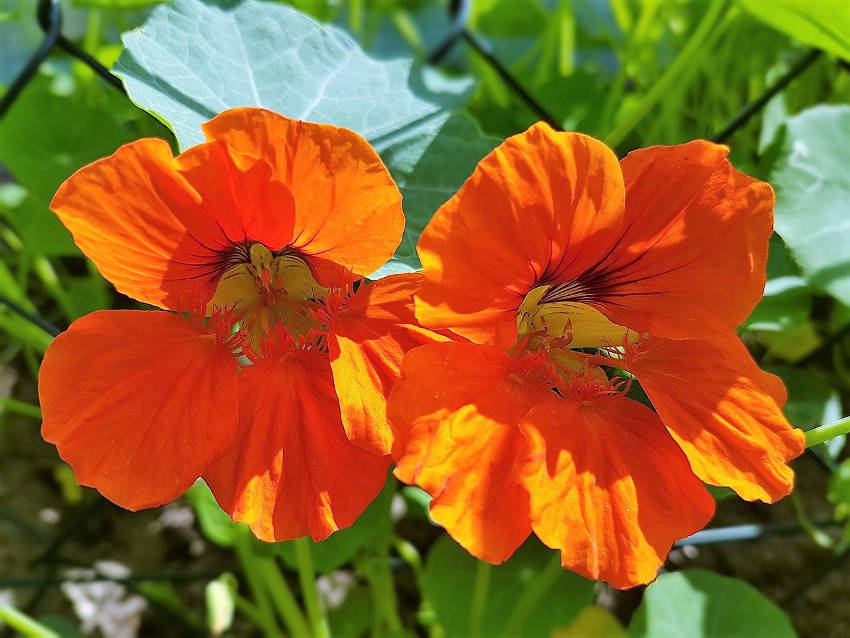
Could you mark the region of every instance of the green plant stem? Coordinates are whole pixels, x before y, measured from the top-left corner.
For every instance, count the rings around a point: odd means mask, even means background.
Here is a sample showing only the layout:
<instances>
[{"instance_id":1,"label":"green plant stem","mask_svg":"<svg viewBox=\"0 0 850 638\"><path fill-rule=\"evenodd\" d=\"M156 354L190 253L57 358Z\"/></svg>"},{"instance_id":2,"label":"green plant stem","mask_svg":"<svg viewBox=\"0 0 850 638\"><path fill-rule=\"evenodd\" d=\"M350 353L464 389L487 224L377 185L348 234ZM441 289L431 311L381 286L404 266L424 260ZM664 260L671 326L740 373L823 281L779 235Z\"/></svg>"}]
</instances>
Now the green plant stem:
<instances>
[{"instance_id":1,"label":"green plant stem","mask_svg":"<svg viewBox=\"0 0 850 638\"><path fill-rule=\"evenodd\" d=\"M374 583L377 588L377 599L380 604L380 610L388 628L392 632L398 632L402 630L402 624L398 613L395 587L389 562L390 546L390 529L380 533L387 538L381 540L378 545L376 558L378 567ZM389 511L387 515L389 520Z\"/></svg>"},{"instance_id":2,"label":"green plant stem","mask_svg":"<svg viewBox=\"0 0 850 638\"><path fill-rule=\"evenodd\" d=\"M47 627L39 623L30 617L14 608L7 605L0 605L0 620L11 628L17 631L18 635L28 638L61 638L58 634Z\"/></svg>"},{"instance_id":3,"label":"green plant stem","mask_svg":"<svg viewBox=\"0 0 850 638\"><path fill-rule=\"evenodd\" d=\"M63 284L53 266L47 258L40 255L34 258L33 265L34 271L41 281L48 293L52 295L58 304L64 314L69 321L73 320L76 315L73 303Z\"/></svg>"},{"instance_id":4,"label":"green plant stem","mask_svg":"<svg viewBox=\"0 0 850 638\"><path fill-rule=\"evenodd\" d=\"M237 610L248 618L257 625L267 631L267 628L263 626L266 621L258 607L245 598L237 594L234 597L234 603Z\"/></svg>"},{"instance_id":5,"label":"green plant stem","mask_svg":"<svg viewBox=\"0 0 850 638\"><path fill-rule=\"evenodd\" d=\"M475 581L472 600L470 605L469 624L469 633L472 638L480 638L481 634L483 616L485 611L490 579L491 567L489 563L479 560L477 565Z\"/></svg>"},{"instance_id":6,"label":"green plant stem","mask_svg":"<svg viewBox=\"0 0 850 638\"><path fill-rule=\"evenodd\" d=\"M7 398L0 398L0 408L4 411L12 412L38 420L42 420L42 414L40 408L37 406L11 398L5 397Z\"/></svg>"},{"instance_id":7,"label":"green plant stem","mask_svg":"<svg viewBox=\"0 0 850 638\"><path fill-rule=\"evenodd\" d=\"M812 540L817 545L826 549L831 549L835 546L831 537L813 524L806 512L804 504L802 499L797 491L791 491L791 500L799 524Z\"/></svg>"},{"instance_id":8,"label":"green plant stem","mask_svg":"<svg viewBox=\"0 0 850 638\"><path fill-rule=\"evenodd\" d=\"M625 139L656 103L660 99L669 92L674 83L690 65L694 64L703 53L702 49L705 42L710 35L718 19L722 14L726 5L726 0L712 0L696 29L676 59L661 76L644 96L640 104L615 126L614 130L607 135L604 140L610 147L616 147Z\"/></svg>"},{"instance_id":9,"label":"green plant stem","mask_svg":"<svg viewBox=\"0 0 850 638\"><path fill-rule=\"evenodd\" d=\"M261 557L257 563L257 567L269 593L273 604L288 630L294 638L311 638L310 629L298 604L277 563L271 558Z\"/></svg>"},{"instance_id":10,"label":"green plant stem","mask_svg":"<svg viewBox=\"0 0 850 638\"><path fill-rule=\"evenodd\" d=\"M327 620L319 601L311 553L310 540L306 536L294 540L296 559L303 598L312 627L314 638L329 638L330 632Z\"/></svg>"},{"instance_id":11,"label":"green plant stem","mask_svg":"<svg viewBox=\"0 0 850 638\"><path fill-rule=\"evenodd\" d=\"M554 584L561 572L560 556L556 553L550 561L533 582L527 586L519 597L505 625L501 636L505 638L518 635L522 624L549 588Z\"/></svg>"},{"instance_id":12,"label":"green plant stem","mask_svg":"<svg viewBox=\"0 0 850 638\"><path fill-rule=\"evenodd\" d=\"M252 594L258 615L261 620L260 625L267 636L282 636L274 616L269 595L260 576L261 569L261 558L254 553L250 529L243 525L239 525L234 536L234 544L237 555L242 565L245 577Z\"/></svg>"},{"instance_id":13,"label":"green plant stem","mask_svg":"<svg viewBox=\"0 0 850 638\"><path fill-rule=\"evenodd\" d=\"M805 434L806 438L806 447L811 447L830 440L838 436L850 433L850 417L846 417L831 423L822 425L807 431Z\"/></svg>"}]
</instances>

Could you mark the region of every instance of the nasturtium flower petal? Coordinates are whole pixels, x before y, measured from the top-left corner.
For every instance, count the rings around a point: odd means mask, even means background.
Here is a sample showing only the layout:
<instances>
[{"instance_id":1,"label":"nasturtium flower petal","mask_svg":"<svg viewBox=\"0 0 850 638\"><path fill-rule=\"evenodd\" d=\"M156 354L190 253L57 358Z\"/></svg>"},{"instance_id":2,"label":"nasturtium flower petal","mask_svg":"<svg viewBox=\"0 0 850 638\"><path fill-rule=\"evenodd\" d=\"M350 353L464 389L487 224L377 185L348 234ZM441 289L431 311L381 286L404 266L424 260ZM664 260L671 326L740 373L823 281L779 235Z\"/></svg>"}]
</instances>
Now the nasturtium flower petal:
<instances>
[{"instance_id":1,"label":"nasturtium flower petal","mask_svg":"<svg viewBox=\"0 0 850 638\"><path fill-rule=\"evenodd\" d=\"M525 412L552 391L536 378L525 378L513 372L511 357L496 348L466 343L453 342L423 346L410 351L404 358L401 377L396 383L389 398L388 413L395 436L393 455L396 462L395 475L406 483L417 485L433 496L430 507L431 517L468 551L480 559L495 563L504 562L531 532L528 511L528 495L511 471L524 439L516 425Z\"/></svg>"},{"instance_id":2,"label":"nasturtium flower petal","mask_svg":"<svg viewBox=\"0 0 850 638\"><path fill-rule=\"evenodd\" d=\"M273 180L270 167L254 159L238 166L224 145L200 145L173 159L168 143L157 139L142 139L119 148L114 154L80 169L64 182L52 200L51 207L72 234L76 243L118 291L143 302L170 309L189 309L211 298L231 246L250 239L280 249L292 239L294 202L286 186Z\"/></svg>"},{"instance_id":3,"label":"nasturtium flower petal","mask_svg":"<svg viewBox=\"0 0 850 638\"><path fill-rule=\"evenodd\" d=\"M317 266L315 270L317 280L324 285L335 284L346 268L356 275L369 275L385 263L400 244L404 225L400 192L376 151L357 133L340 127L293 120L267 110L256 108L238 108L226 111L202 126L208 140L223 141L233 150L262 159L272 167L275 179L289 187L295 199L295 227L292 247L312 259Z\"/></svg>"},{"instance_id":4,"label":"nasturtium flower petal","mask_svg":"<svg viewBox=\"0 0 850 638\"><path fill-rule=\"evenodd\" d=\"M801 430L792 428L780 409L785 399L784 389L776 377L759 369L744 345L736 335L708 340L677 340L649 339L629 364L670 433L686 454L695 473L704 481L713 485L730 487L744 499L774 502L792 490L794 472L786 463L801 454L805 446L805 436Z\"/></svg>"},{"instance_id":5,"label":"nasturtium flower petal","mask_svg":"<svg viewBox=\"0 0 850 638\"><path fill-rule=\"evenodd\" d=\"M603 580L621 589L652 581L674 542L703 528L714 514L714 500L690 469L687 459L650 408L625 397L605 397L584 402L554 396L530 409L519 425L527 440L515 470L530 495L531 527L542 542L561 551L562 565L591 579Z\"/></svg>"},{"instance_id":6,"label":"nasturtium flower petal","mask_svg":"<svg viewBox=\"0 0 850 638\"><path fill-rule=\"evenodd\" d=\"M295 350L267 358L241 370L239 377L239 428L232 446L205 472L204 477L222 508L236 520L248 523L257 537L269 542L293 539L307 535L318 541L353 523L379 492L385 481L390 462L388 457L371 453L350 442L345 436L327 355L321 352Z\"/></svg>"},{"instance_id":7,"label":"nasturtium flower petal","mask_svg":"<svg viewBox=\"0 0 850 638\"><path fill-rule=\"evenodd\" d=\"M234 389L237 383L237 367L229 347L187 318L160 311L126 311L99 311L80 318L54 340L46 352L39 376L39 395L43 413L42 437L57 446L60 456L73 468L79 484L94 487L110 500L123 507L132 510L162 505L180 496L234 440L238 417L238 402Z\"/></svg>"},{"instance_id":8,"label":"nasturtium flower petal","mask_svg":"<svg viewBox=\"0 0 850 638\"><path fill-rule=\"evenodd\" d=\"M516 311L531 288L542 280L582 272L604 257L616 240L623 218L624 186L616 155L601 142L581 134L557 132L540 122L521 134L509 138L480 162L462 188L438 210L420 237L417 250L427 278L417 297L417 316L425 326L437 329L450 329L474 341L509 347L516 339Z\"/></svg>"},{"instance_id":9,"label":"nasturtium flower petal","mask_svg":"<svg viewBox=\"0 0 850 638\"><path fill-rule=\"evenodd\" d=\"M371 451L380 454L389 454L392 446L392 432L386 417L386 398L399 374L404 353L417 346L449 340L444 336L418 326L413 309L413 295L421 284L422 275L412 273L387 276L372 283L361 285L355 294L329 319L328 344L334 383L340 404L342 420L348 439Z\"/></svg>"},{"instance_id":10,"label":"nasturtium flower petal","mask_svg":"<svg viewBox=\"0 0 850 638\"><path fill-rule=\"evenodd\" d=\"M697 140L683 145L651 147L634 151L621 161L626 190L625 226L617 248L600 268L604 273L598 307L614 322L640 332L673 339L710 337L733 332L746 318L763 295L768 242L772 230L774 195L769 185L737 171L727 160L728 147Z\"/></svg>"}]
</instances>

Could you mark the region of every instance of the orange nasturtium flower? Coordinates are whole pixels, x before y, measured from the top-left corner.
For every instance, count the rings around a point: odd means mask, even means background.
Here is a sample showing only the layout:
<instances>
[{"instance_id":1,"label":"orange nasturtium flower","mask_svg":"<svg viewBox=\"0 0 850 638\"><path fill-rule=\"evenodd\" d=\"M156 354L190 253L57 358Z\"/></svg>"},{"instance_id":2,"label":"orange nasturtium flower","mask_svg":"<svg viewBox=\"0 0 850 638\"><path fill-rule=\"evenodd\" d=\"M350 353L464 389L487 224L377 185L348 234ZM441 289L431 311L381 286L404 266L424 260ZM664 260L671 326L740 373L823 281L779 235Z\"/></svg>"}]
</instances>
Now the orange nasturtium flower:
<instances>
[{"instance_id":1,"label":"orange nasturtium flower","mask_svg":"<svg viewBox=\"0 0 850 638\"><path fill-rule=\"evenodd\" d=\"M51 206L87 256L122 294L170 311L98 311L78 320L49 346L40 374L39 393L44 416L43 435L73 468L80 483L94 487L113 502L131 510L167 504L203 476L223 508L265 540L291 539L308 534L318 540L352 523L382 488L389 464L390 433L385 420L385 397L396 376L404 350L435 338L415 324L412 295L422 276L399 275L364 284L361 279L381 266L399 245L404 224L400 193L375 151L360 136L346 129L292 120L260 108L228 110L203 126L208 141L173 157L165 140L141 139L76 172L58 190Z\"/></svg>"},{"instance_id":2,"label":"orange nasturtium flower","mask_svg":"<svg viewBox=\"0 0 850 638\"><path fill-rule=\"evenodd\" d=\"M437 212L417 244L426 279L415 297L417 318L424 327L453 331L473 342L424 345L406 354L388 404L397 477L432 494L431 516L473 555L495 564L508 558L532 531L547 545L560 550L563 566L621 588L652 581L673 542L702 528L713 515L714 503L703 482L732 488L745 499L771 502L790 492L794 475L786 462L802 453L804 438L781 414L786 392L779 379L760 370L734 332L762 295L773 202L771 187L736 171L726 159L727 148L703 141L634 151L620 162L607 146L585 135L556 132L543 123L509 139L481 161L462 189ZM636 376L656 411L624 395Z\"/></svg>"}]
</instances>

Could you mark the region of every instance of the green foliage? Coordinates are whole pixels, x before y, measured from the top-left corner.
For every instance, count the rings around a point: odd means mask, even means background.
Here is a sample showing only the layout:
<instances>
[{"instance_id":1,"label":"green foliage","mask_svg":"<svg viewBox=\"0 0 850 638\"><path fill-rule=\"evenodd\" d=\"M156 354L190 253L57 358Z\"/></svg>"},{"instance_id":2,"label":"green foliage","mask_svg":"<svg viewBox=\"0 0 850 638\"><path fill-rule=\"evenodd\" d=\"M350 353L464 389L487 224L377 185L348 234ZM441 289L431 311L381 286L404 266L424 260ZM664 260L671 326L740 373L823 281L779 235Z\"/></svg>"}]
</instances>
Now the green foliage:
<instances>
[{"instance_id":1,"label":"green foliage","mask_svg":"<svg viewBox=\"0 0 850 638\"><path fill-rule=\"evenodd\" d=\"M750 638L792 638L796 636L786 615L773 603L747 583L700 569L688 569L683 571L663 574L647 588L643 602L636 612L629 627L629 638Z\"/></svg>"},{"instance_id":2,"label":"green foliage","mask_svg":"<svg viewBox=\"0 0 850 638\"><path fill-rule=\"evenodd\" d=\"M419 268L414 249L415 238L437 207L461 185L476 163L497 141L481 137L472 121L453 111L464 102L471 83L465 80L450 80L433 72L413 67L410 60L383 61L370 58L340 29L319 24L290 8L251 0L205 4L195 0L178 0L153 12L141 30L124 35L126 50L115 67L134 101L171 127L183 149L204 140L199 126L224 109L239 106L262 106L291 117L343 126L360 133L375 146L404 193L408 231L394 261L375 276ZM192 47L185 47L186 38L191 37Z\"/></svg>"},{"instance_id":3,"label":"green foliage","mask_svg":"<svg viewBox=\"0 0 850 638\"><path fill-rule=\"evenodd\" d=\"M321 542L310 542L314 568L320 573L328 573L351 561L362 547L374 541L388 517L390 503L394 486L390 480L384 489L353 525L338 532ZM212 542L223 547L232 547L235 542L235 536L241 523L234 523L226 513L220 508L208 486L200 479L186 494L194 509L204 535ZM297 568L296 550L292 541L270 544L257 541L257 550L263 554L279 556L290 567Z\"/></svg>"},{"instance_id":4,"label":"green foliage","mask_svg":"<svg viewBox=\"0 0 850 638\"><path fill-rule=\"evenodd\" d=\"M817 106L787 119L780 132L780 152L769 176L776 189L775 226L811 285L850 305L850 265L847 248L850 243L850 226L846 223L850 212L850 173L845 169L850 163L850 149L845 142L850 136L850 106Z\"/></svg>"},{"instance_id":5,"label":"green foliage","mask_svg":"<svg viewBox=\"0 0 850 638\"><path fill-rule=\"evenodd\" d=\"M232 547L235 541L236 525L220 507L208 486L202 480L198 480L185 495L192 505L204 535L211 541L223 547Z\"/></svg>"},{"instance_id":6,"label":"green foliage","mask_svg":"<svg viewBox=\"0 0 850 638\"><path fill-rule=\"evenodd\" d=\"M314 567L318 573L328 573L351 561L362 547L373 542L387 524L394 485L391 479L375 500L361 515L353 525L338 532L318 543L310 541ZM297 568L297 563L294 542L275 543L275 551L289 567Z\"/></svg>"},{"instance_id":7,"label":"green foliage","mask_svg":"<svg viewBox=\"0 0 850 638\"><path fill-rule=\"evenodd\" d=\"M796 0L772 0L768 2L761 0L738 0L739 5L758 19L799 41L814 47L823 49L850 61L850 6L843 0L807 0L803 2Z\"/></svg>"},{"instance_id":8,"label":"green foliage","mask_svg":"<svg viewBox=\"0 0 850 638\"><path fill-rule=\"evenodd\" d=\"M79 167L112 153L118 146L135 138L134 133L116 122L110 111L98 105L86 105L72 92L57 92L57 85L50 77L40 76L30 83L7 115L0 120L0 159L29 194L16 206L4 207L4 212L23 240L25 249L48 255L75 255L80 254L68 232L48 209L50 198L62 182ZM99 135L92 135L92 130L97 130Z\"/></svg>"},{"instance_id":9,"label":"green foliage","mask_svg":"<svg viewBox=\"0 0 850 638\"><path fill-rule=\"evenodd\" d=\"M568 627L552 631L551 638L627 638L626 631L615 617L603 607L594 605L584 608L579 615Z\"/></svg>"},{"instance_id":10,"label":"green foliage","mask_svg":"<svg viewBox=\"0 0 850 638\"><path fill-rule=\"evenodd\" d=\"M763 298L742 326L741 330L781 332L793 329L803 323L809 318L812 306L812 292L781 238L775 234L771 237L767 267L767 280Z\"/></svg>"},{"instance_id":11,"label":"green foliage","mask_svg":"<svg viewBox=\"0 0 850 638\"><path fill-rule=\"evenodd\" d=\"M545 638L555 628L568 625L582 609L592 602L593 583L563 569L557 564L558 556L534 539L530 539L504 564L492 567L486 592L486 601L481 620L481 636L517 635L507 632L512 624L514 632L521 627L523 636ZM476 578L477 561L446 536L442 536L428 552L423 581L424 594L433 606L437 619L448 636L468 635ZM517 626L515 614L523 594L542 582L545 586L523 610Z\"/></svg>"}]
</instances>

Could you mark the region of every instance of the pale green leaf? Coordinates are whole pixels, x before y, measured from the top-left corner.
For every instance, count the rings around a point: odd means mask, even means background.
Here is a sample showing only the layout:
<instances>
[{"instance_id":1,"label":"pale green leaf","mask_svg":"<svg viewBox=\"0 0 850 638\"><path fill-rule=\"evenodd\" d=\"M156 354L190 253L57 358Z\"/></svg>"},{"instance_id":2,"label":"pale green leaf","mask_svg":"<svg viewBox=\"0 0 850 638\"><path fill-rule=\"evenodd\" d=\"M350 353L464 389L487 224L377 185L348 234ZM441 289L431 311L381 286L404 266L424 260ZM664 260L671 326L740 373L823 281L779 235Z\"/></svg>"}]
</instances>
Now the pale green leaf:
<instances>
[{"instance_id":1,"label":"pale green leaf","mask_svg":"<svg viewBox=\"0 0 850 638\"><path fill-rule=\"evenodd\" d=\"M787 617L781 609L746 582L699 569L688 569L682 571L663 574L647 588L641 605L636 612L629 627L628 638L794 638L796 635Z\"/></svg>"},{"instance_id":2,"label":"pale green leaf","mask_svg":"<svg viewBox=\"0 0 850 638\"><path fill-rule=\"evenodd\" d=\"M850 164L850 106L817 106L788 119L784 126L780 154L770 174L770 179L776 190L775 227L811 285L835 297L846 304L850 303L850 173L847 169Z\"/></svg>"},{"instance_id":3,"label":"pale green leaf","mask_svg":"<svg viewBox=\"0 0 850 638\"><path fill-rule=\"evenodd\" d=\"M170 125L183 149L203 141L200 125L225 109L242 106L261 106L290 117L347 127L359 133L374 145L399 184L404 195L408 229L395 260L378 274L418 268L413 247L419 232L437 208L463 183L476 163L497 141L481 137L471 120L454 112L467 98L472 84L467 80L450 80L433 71L415 68L411 59L379 60L368 57L350 37L336 26L322 25L289 7L256 1L202 3L197 0L177 0L154 10L142 28L124 35L125 50L115 68L136 103Z\"/></svg>"},{"instance_id":4,"label":"pale green leaf","mask_svg":"<svg viewBox=\"0 0 850 638\"><path fill-rule=\"evenodd\" d=\"M423 584L424 592L435 610L437 618L448 636L467 636L478 562L448 536L442 536L428 552ZM534 583L556 555L533 538L519 548L505 564L491 567L481 630L481 636L499 636L504 629L523 591ZM543 592L521 623L523 635L529 638L547 638L553 629L567 625L575 619L581 610L593 601L593 583L572 572L560 568L552 584Z\"/></svg>"}]
</instances>

